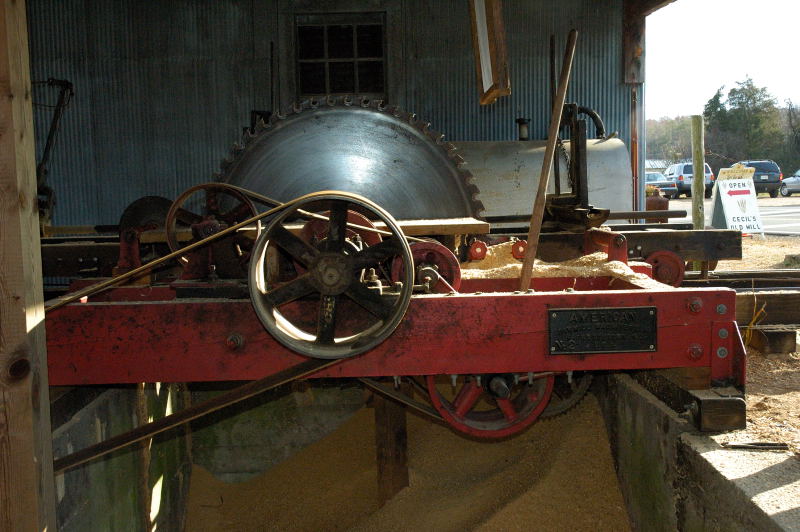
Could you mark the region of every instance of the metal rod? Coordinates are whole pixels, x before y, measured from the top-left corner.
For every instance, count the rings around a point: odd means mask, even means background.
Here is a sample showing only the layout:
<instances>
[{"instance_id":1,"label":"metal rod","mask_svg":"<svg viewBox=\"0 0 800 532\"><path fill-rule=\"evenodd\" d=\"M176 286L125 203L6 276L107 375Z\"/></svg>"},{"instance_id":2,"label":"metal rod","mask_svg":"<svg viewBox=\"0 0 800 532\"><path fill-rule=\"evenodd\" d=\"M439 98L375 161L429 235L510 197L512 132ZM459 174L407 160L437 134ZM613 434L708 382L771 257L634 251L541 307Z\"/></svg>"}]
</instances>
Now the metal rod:
<instances>
[{"instance_id":1,"label":"metal rod","mask_svg":"<svg viewBox=\"0 0 800 532\"><path fill-rule=\"evenodd\" d=\"M615 211L610 213L607 219L610 220L628 219L649 218L670 218L687 217L687 210L648 210L646 211Z\"/></svg>"},{"instance_id":2,"label":"metal rod","mask_svg":"<svg viewBox=\"0 0 800 532\"><path fill-rule=\"evenodd\" d=\"M547 186L551 169L553 162L558 132L570 77L571 69L576 46L578 32L573 28L568 37L556 97L553 103L552 114L549 126L546 148L536 197L533 205L527 241L527 246L521 270L520 283L520 290L525 290L529 288L533 265L538 247L539 238L544 212Z\"/></svg>"},{"instance_id":3,"label":"metal rod","mask_svg":"<svg viewBox=\"0 0 800 532\"><path fill-rule=\"evenodd\" d=\"M319 359L310 359L274 374L238 387L228 392L159 419L108 439L61 458L54 460L53 468L56 474L85 463L132 444L152 437L163 432L262 393L276 387L309 375L336 364L344 359L325 360Z\"/></svg>"}]
</instances>

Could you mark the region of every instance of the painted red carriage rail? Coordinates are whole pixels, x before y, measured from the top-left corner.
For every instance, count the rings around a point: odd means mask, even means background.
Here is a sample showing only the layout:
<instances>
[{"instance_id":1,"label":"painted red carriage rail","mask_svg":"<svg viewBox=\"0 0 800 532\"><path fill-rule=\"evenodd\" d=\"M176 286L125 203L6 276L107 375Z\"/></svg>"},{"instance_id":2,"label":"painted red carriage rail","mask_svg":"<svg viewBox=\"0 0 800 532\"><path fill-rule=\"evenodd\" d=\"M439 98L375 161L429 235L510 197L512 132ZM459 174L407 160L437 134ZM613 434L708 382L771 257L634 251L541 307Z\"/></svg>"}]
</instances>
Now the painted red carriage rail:
<instances>
[{"instance_id":1,"label":"painted red carriage rail","mask_svg":"<svg viewBox=\"0 0 800 532\"><path fill-rule=\"evenodd\" d=\"M406 316L393 335L375 349L314 376L337 377L549 371L649 369L679 367L710 367L712 379L742 382L741 348L735 324L735 291L727 289L703 289L662 290L632 290L434 295L414 296ZM248 300L177 299L172 301L104 302L69 305L47 315L49 378L51 385L79 385L164 381L173 382L244 380L259 379L305 360L274 341L262 327ZM658 314L657 350L653 352L579 355L548 355L548 308L612 308L655 306ZM724 339L718 330L727 329Z\"/></svg>"}]
</instances>

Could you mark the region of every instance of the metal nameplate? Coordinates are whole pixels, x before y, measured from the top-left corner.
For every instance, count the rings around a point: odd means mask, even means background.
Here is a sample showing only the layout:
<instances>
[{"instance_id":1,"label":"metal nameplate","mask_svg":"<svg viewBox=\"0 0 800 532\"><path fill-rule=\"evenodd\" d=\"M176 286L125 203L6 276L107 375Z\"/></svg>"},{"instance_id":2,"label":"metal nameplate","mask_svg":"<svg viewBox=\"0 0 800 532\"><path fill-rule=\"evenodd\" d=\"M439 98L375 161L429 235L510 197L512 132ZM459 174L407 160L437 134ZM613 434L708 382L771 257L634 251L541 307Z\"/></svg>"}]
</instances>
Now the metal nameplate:
<instances>
[{"instance_id":1,"label":"metal nameplate","mask_svg":"<svg viewBox=\"0 0 800 532\"><path fill-rule=\"evenodd\" d=\"M549 351L551 355L572 354L643 352L652 352L657 350L657 307L624 307L620 308L586 308L548 309Z\"/></svg>"}]
</instances>

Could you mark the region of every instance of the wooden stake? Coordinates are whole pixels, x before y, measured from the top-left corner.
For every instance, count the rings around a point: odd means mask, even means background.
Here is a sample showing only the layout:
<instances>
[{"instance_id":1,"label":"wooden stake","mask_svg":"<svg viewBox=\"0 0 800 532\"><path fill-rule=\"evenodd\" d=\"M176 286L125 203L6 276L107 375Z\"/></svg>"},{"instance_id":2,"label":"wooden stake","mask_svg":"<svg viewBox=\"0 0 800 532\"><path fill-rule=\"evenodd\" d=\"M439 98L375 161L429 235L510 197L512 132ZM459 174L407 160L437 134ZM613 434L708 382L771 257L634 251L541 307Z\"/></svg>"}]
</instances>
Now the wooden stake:
<instances>
[{"instance_id":1,"label":"wooden stake","mask_svg":"<svg viewBox=\"0 0 800 532\"><path fill-rule=\"evenodd\" d=\"M534 201L527 240L527 246L521 270L520 285L520 290L527 290L530 286L533 266L537 251L545 205L547 187L553 162L558 132L570 77L571 69L575 51L578 32L574 29L569 33L561 70L558 88L553 105L544 158L536 197Z\"/></svg>"},{"instance_id":2,"label":"wooden stake","mask_svg":"<svg viewBox=\"0 0 800 532\"><path fill-rule=\"evenodd\" d=\"M26 11L25 0L3 0L0 6L0 146L0 531L56 530L50 418L39 228Z\"/></svg>"},{"instance_id":3,"label":"wooden stake","mask_svg":"<svg viewBox=\"0 0 800 532\"><path fill-rule=\"evenodd\" d=\"M703 116L699 115L692 115L691 122L693 163L692 202L692 217L693 229L698 230L705 229L704 201L705 185L704 136L704 123ZM694 270L703 270L703 264L699 261L695 261L693 265ZM703 278L707 278L707 271L708 267L706 263L705 270L706 272Z\"/></svg>"}]
</instances>

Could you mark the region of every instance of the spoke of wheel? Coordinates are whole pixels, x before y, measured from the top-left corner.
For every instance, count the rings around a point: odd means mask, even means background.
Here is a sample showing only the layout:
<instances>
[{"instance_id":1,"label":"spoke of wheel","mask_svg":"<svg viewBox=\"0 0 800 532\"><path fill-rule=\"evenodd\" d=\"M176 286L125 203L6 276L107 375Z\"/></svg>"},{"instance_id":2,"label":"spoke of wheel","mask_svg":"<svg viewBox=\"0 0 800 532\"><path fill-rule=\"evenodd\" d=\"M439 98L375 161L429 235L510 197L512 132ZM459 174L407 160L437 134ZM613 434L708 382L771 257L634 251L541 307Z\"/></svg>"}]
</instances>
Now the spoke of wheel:
<instances>
[{"instance_id":1,"label":"spoke of wheel","mask_svg":"<svg viewBox=\"0 0 800 532\"><path fill-rule=\"evenodd\" d=\"M375 245L368 247L357 253L354 258L354 269L359 270L371 267L391 257L401 254L402 250L402 246L396 237L390 237Z\"/></svg>"},{"instance_id":2,"label":"spoke of wheel","mask_svg":"<svg viewBox=\"0 0 800 532\"><path fill-rule=\"evenodd\" d=\"M267 292L263 296L267 302L273 306L278 306L295 300L311 293L315 291L311 282L311 275L306 273Z\"/></svg>"},{"instance_id":3,"label":"spoke of wheel","mask_svg":"<svg viewBox=\"0 0 800 532\"><path fill-rule=\"evenodd\" d=\"M201 222L203 219L201 215L192 212L182 208L179 208L176 213L175 220L187 225L189 225Z\"/></svg>"},{"instance_id":4,"label":"spoke of wheel","mask_svg":"<svg viewBox=\"0 0 800 532\"><path fill-rule=\"evenodd\" d=\"M473 407L483 393L483 389L473 380L467 381L459 392L453 403L456 415L463 418Z\"/></svg>"},{"instance_id":5,"label":"spoke of wheel","mask_svg":"<svg viewBox=\"0 0 800 532\"><path fill-rule=\"evenodd\" d=\"M507 421L512 422L517 420L518 416L517 412L514 406L510 400L506 398L497 398L496 402L499 408L502 412Z\"/></svg>"},{"instance_id":6,"label":"spoke of wheel","mask_svg":"<svg viewBox=\"0 0 800 532\"><path fill-rule=\"evenodd\" d=\"M371 313L384 320L392 314L397 296L393 295L380 295L377 290L367 288L363 283L355 282L346 293L348 297Z\"/></svg>"},{"instance_id":7,"label":"spoke of wheel","mask_svg":"<svg viewBox=\"0 0 800 532\"><path fill-rule=\"evenodd\" d=\"M317 326L317 335L316 342L321 343L330 344L334 344L336 322L337 302L337 296L331 295L321 295Z\"/></svg>"},{"instance_id":8,"label":"spoke of wheel","mask_svg":"<svg viewBox=\"0 0 800 532\"><path fill-rule=\"evenodd\" d=\"M218 216L230 225L239 221L249 218L255 214L251 211L250 206L245 203L241 203L227 212Z\"/></svg>"},{"instance_id":9,"label":"spoke of wheel","mask_svg":"<svg viewBox=\"0 0 800 532\"><path fill-rule=\"evenodd\" d=\"M342 250L344 246L346 234L347 212L348 202L344 201L333 201L329 217L329 221L328 240L330 243L329 251L334 251Z\"/></svg>"},{"instance_id":10,"label":"spoke of wheel","mask_svg":"<svg viewBox=\"0 0 800 532\"><path fill-rule=\"evenodd\" d=\"M296 236L281 225L277 225L271 232L269 236L269 241L275 243L306 268L309 264L319 252L300 238Z\"/></svg>"}]
</instances>

